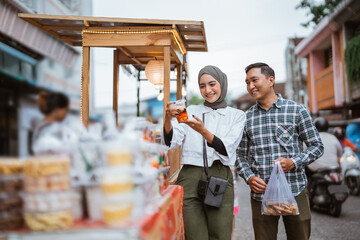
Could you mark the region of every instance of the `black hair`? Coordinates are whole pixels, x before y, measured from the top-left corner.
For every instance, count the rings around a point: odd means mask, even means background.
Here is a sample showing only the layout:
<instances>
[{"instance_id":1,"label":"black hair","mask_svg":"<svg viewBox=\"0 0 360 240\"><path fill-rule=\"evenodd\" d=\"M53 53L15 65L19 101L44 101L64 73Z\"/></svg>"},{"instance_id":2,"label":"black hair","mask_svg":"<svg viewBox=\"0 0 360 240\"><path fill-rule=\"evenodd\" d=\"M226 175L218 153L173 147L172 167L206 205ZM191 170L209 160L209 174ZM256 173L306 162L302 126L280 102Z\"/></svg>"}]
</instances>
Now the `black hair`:
<instances>
[{"instance_id":1,"label":"black hair","mask_svg":"<svg viewBox=\"0 0 360 240\"><path fill-rule=\"evenodd\" d=\"M253 68L259 68L261 69L261 73L265 75L268 78L272 76L275 78L275 73L274 71L268 64L259 62L258 63L254 63L249 65L245 68L245 72L248 73L248 71L252 69Z\"/></svg>"},{"instance_id":2,"label":"black hair","mask_svg":"<svg viewBox=\"0 0 360 240\"><path fill-rule=\"evenodd\" d=\"M46 92L44 91L39 93L38 103L39 105L40 111L44 114L49 114L57 108L61 108L60 109L69 107L69 99L65 94L58 92Z\"/></svg>"},{"instance_id":3,"label":"black hair","mask_svg":"<svg viewBox=\"0 0 360 240\"><path fill-rule=\"evenodd\" d=\"M319 132L326 132L328 130L329 126L329 124L327 120L323 117L319 117L317 118L316 118L314 122L315 126Z\"/></svg>"}]
</instances>

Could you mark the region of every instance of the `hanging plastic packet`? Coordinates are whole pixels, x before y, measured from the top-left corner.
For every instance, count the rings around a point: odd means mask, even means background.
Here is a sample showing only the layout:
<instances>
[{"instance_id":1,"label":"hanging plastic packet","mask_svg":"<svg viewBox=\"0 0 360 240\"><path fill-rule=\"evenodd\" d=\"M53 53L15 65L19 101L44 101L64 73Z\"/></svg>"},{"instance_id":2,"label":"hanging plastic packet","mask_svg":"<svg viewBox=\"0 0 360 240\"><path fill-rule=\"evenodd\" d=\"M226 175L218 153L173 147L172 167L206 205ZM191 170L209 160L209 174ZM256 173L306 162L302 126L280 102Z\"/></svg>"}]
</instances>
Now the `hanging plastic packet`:
<instances>
[{"instance_id":1,"label":"hanging plastic packet","mask_svg":"<svg viewBox=\"0 0 360 240\"><path fill-rule=\"evenodd\" d=\"M272 215L276 216L281 215L298 215L299 213L297 204L295 199L292 193L284 172L279 162L275 162L275 165L272 171L262 202L262 206L261 211L262 215Z\"/></svg>"}]
</instances>

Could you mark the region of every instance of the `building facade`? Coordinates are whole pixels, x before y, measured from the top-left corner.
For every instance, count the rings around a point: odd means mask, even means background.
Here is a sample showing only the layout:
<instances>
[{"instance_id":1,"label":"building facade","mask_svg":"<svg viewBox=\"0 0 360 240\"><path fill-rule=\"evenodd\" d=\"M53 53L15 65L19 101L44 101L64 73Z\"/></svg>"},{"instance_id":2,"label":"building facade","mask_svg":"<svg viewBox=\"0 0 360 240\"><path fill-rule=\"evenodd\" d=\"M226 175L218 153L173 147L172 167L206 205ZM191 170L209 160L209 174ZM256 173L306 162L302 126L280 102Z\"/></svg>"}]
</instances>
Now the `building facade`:
<instances>
[{"instance_id":1,"label":"building facade","mask_svg":"<svg viewBox=\"0 0 360 240\"><path fill-rule=\"evenodd\" d=\"M285 88L285 92L289 99L293 100L306 106L308 106L307 83L307 63L306 58L303 58L295 54L295 48L304 38L288 38L288 44L285 51L286 76Z\"/></svg>"},{"instance_id":2,"label":"building facade","mask_svg":"<svg viewBox=\"0 0 360 240\"><path fill-rule=\"evenodd\" d=\"M360 117L360 84L350 84L346 72L345 55L345 51L347 44L355 35L357 29L360 29L360 1L356 0L343 0L335 9L332 13L327 16L319 23L311 34L297 45L295 49L295 54L299 56L307 59L308 70L307 77L307 83L309 99L309 106L312 113L317 114L322 111L326 111L334 113L340 113L343 119L351 119Z\"/></svg>"},{"instance_id":3,"label":"building facade","mask_svg":"<svg viewBox=\"0 0 360 240\"><path fill-rule=\"evenodd\" d=\"M70 99L70 110L75 113L79 111L80 105L81 67L81 49L76 49L64 43L17 17L18 12L42 14L69 15L85 15L90 16L92 11L92 1L68 0L0 0L0 117L0 156L29 156L29 150L32 127L31 123L32 119L42 117L36 104L36 94L43 90L64 92Z\"/></svg>"}]
</instances>

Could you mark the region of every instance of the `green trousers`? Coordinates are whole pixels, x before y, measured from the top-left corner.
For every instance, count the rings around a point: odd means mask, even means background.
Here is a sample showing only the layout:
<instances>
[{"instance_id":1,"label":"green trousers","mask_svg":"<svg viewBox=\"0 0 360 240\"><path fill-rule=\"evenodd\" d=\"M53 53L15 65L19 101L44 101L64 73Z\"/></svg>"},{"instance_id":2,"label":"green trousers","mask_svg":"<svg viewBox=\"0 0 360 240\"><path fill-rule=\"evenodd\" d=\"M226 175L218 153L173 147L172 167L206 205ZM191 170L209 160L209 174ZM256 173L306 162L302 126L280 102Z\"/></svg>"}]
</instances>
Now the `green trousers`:
<instances>
[{"instance_id":1,"label":"green trousers","mask_svg":"<svg viewBox=\"0 0 360 240\"><path fill-rule=\"evenodd\" d=\"M307 240L310 238L311 226L311 214L309 202L309 194L307 189L304 189L299 195L295 197L299 210L299 215L282 216L288 240ZM276 240L278 231L278 224L280 216L261 215L261 201L257 201L251 198L252 214L253 225L255 237L256 240Z\"/></svg>"},{"instance_id":2,"label":"green trousers","mask_svg":"<svg viewBox=\"0 0 360 240\"><path fill-rule=\"evenodd\" d=\"M231 240L233 216L234 194L234 189L232 173L229 167L224 165L219 161L215 161L209 169L209 174L212 176L220 177L225 179L228 178L228 182L225 193L222 205L220 208L211 207L204 204L202 199L197 195L197 187L200 179L205 180L206 178L203 167L198 167L190 165L184 165L178 176L177 184L182 186L184 191L183 202L183 213L185 236L185 240Z\"/></svg>"}]
</instances>

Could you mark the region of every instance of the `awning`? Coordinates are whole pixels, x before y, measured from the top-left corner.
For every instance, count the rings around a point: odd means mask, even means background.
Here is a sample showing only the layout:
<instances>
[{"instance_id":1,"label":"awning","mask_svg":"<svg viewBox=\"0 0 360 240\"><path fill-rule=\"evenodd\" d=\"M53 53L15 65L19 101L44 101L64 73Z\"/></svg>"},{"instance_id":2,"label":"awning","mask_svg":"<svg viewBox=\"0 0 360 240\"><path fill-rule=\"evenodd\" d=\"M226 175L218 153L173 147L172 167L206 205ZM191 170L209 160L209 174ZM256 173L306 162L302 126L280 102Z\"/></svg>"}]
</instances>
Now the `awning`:
<instances>
[{"instance_id":1,"label":"awning","mask_svg":"<svg viewBox=\"0 0 360 240\"><path fill-rule=\"evenodd\" d=\"M0 0L0 32L6 36L13 39L18 42L32 50L42 55L53 59L61 63L70 68L73 66L74 62L80 53L72 47L62 42L47 34L31 24L28 23L17 17L18 11L10 5Z\"/></svg>"}]
</instances>

